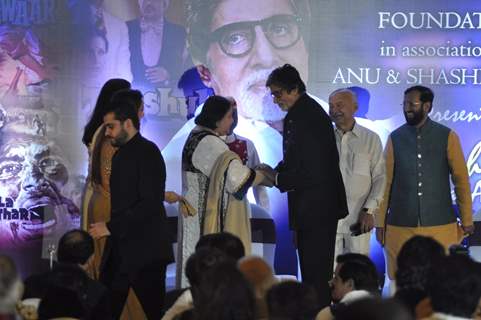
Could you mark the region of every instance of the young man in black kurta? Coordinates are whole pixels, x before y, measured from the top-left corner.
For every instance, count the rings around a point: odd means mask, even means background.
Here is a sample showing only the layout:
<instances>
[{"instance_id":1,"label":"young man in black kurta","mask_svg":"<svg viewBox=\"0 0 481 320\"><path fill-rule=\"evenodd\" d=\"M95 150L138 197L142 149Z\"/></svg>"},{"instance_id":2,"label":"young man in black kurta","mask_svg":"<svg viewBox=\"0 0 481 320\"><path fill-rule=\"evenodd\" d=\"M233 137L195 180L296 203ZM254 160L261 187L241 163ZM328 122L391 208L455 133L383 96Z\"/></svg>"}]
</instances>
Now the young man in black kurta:
<instances>
[{"instance_id":1,"label":"young man in black kurta","mask_svg":"<svg viewBox=\"0 0 481 320\"><path fill-rule=\"evenodd\" d=\"M91 224L90 232L94 238L108 236L101 266L100 279L111 291L114 318L119 318L126 300L129 288L132 287L140 302L148 319L160 319L165 291L165 275L166 265L174 260L170 238L167 233L166 211L163 205L166 174L164 161L160 152L155 144L141 136L139 132L139 121L134 104L126 102L112 106L112 110L103 118L106 129L106 136L111 139L112 145L119 148L113 157L110 180L111 196L111 221Z\"/></svg>"},{"instance_id":2,"label":"young man in black kurta","mask_svg":"<svg viewBox=\"0 0 481 320\"><path fill-rule=\"evenodd\" d=\"M283 160L273 169L265 166L266 174L271 177L281 192L288 192L289 226L295 233L303 282L309 283L315 287L319 295L321 306L327 306L330 302L330 290L327 282L332 278L335 238L338 219L345 217L348 213L345 190L339 166L339 158L332 124L330 118L318 103L307 95L305 85L300 77L299 72L292 66L287 64L274 70L270 75L266 84L269 88L276 104L283 110L287 112L283 127Z\"/></svg>"}]
</instances>

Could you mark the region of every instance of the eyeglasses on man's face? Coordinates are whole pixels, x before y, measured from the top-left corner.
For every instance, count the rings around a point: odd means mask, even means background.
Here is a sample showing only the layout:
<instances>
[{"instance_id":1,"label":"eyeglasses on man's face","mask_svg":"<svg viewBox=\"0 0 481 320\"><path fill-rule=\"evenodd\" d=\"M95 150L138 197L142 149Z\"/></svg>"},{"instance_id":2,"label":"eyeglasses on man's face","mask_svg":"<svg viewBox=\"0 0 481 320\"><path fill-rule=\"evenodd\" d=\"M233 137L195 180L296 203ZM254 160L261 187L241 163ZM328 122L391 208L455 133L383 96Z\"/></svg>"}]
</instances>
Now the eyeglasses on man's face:
<instances>
[{"instance_id":1,"label":"eyeglasses on man's face","mask_svg":"<svg viewBox=\"0 0 481 320\"><path fill-rule=\"evenodd\" d=\"M279 49L285 49L290 47L297 43L300 38L300 27L301 19L294 15L276 15L262 20L239 22L225 25L213 31L211 37L211 42L217 42L224 53L232 57L241 57L249 53L253 47L256 39L256 34L255 27L259 25L267 39L274 48Z\"/></svg>"},{"instance_id":2,"label":"eyeglasses on man's face","mask_svg":"<svg viewBox=\"0 0 481 320\"><path fill-rule=\"evenodd\" d=\"M282 96L285 90L283 89L274 89L276 90L271 90L271 96L276 99L280 99Z\"/></svg>"},{"instance_id":3,"label":"eyeglasses on man's face","mask_svg":"<svg viewBox=\"0 0 481 320\"><path fill-rule=\"evenodd\" d=\"M408 108L411 109L415 109L419 106L423 104L423 103L419 101L420 102L407 101L403 101L401 104L402 107L406 109Z\"/></svg>"}]
</instances>

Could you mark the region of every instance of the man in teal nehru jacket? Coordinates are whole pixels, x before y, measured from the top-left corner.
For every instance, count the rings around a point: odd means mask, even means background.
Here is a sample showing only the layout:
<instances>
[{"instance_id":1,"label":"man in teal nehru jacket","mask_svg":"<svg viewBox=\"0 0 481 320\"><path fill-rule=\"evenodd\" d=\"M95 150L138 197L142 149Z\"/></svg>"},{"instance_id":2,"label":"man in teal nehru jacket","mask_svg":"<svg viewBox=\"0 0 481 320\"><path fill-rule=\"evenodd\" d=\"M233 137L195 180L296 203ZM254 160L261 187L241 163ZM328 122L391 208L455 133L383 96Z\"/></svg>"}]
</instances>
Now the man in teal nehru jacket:
<instances>
[{"instance_id":1,"label":"man in teal nehru jacket","mask_svg":"<svg viewBox=\"0 0 481 320\"><path fill-rule=\"evenodd\" d=\"M468 173L459 139L454 131L430 119L428 115L432 108L434 95L431 89L421 86L414 86L404 91L403 111L407 122L392 132L385 148L387 181L384 197L376 217L376 235L379 242L384 245L387 261L389 279L394 279L396 264L396 258L403 244L414 235L430 236L438 241L446 248L460 241L458 234L472 234L474 230L472 215L472 203ZM453 182L461 220L461 229L458 226L452 203L449 177Z\"/></svg>"}]
</instances>

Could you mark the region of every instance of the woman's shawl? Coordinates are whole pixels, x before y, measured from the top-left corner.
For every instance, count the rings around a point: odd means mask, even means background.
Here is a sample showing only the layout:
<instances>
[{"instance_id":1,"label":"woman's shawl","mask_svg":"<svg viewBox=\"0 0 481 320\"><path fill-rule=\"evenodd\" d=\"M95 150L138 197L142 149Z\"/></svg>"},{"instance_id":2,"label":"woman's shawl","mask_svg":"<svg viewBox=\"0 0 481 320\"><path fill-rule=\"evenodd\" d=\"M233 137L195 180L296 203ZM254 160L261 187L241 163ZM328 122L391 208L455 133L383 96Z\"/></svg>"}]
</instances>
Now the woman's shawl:
<instances>
[{"instance_id":1,"label":"woman's shawl","mask_svg":"<svg viewBox=\"0 0 481 320\"><path fill-rule=\"evenodd\" d=\"M232 193L227 193L225 189L225 180L227 175L227 171L232 160L241 161L238 155L229 150L224 152L216 161L211 173L209 187L206 202L206 209L203 221L202 230L202 234L207 234L223 232L229 232L239 237L244 245L246 254L247 255L251 253L251 246L250 205L245 194L241 197L235 196L236 192ZM254 172L252 171L239 186L237 190L248 190L247 184L252 185Z\"/></svg>"}]
</instances>

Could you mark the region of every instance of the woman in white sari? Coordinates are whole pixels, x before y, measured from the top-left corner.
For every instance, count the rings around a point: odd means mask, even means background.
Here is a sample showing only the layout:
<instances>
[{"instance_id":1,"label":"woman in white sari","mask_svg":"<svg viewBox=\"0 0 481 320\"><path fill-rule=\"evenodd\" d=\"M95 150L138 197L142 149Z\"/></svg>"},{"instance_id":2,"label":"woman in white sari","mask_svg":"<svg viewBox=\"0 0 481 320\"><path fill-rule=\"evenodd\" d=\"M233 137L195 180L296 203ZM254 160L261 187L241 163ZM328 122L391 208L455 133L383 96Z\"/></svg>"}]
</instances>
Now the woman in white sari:
<instances>
[{"instance_id":1,"label":"woman in white sari","mask_svg":"<svg viewBox=\"0 0 481 320\"><path fill-rule=\"evenodd\" d=\"M184 146L182 156L182 190L184 198L193 206L193 212L183 212L179 215L177 269L177 287L184 287L188 285L184 272L186 260L194 252L196 243L201 235L211 233L227 231L239 237L245 246L246 254L250 254L251 241L250 226L250 208L246 195L249 187L260 184L271 185L261 172L250 169L242 163L238 155L231 151L221 137L227 135L233 123L232 113L233 109L230 103L226 98L219 96L211 96L205 102L202 111L195 119L196 126L191 132Z\"/></svg>"}]
</instances>

